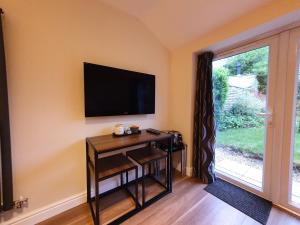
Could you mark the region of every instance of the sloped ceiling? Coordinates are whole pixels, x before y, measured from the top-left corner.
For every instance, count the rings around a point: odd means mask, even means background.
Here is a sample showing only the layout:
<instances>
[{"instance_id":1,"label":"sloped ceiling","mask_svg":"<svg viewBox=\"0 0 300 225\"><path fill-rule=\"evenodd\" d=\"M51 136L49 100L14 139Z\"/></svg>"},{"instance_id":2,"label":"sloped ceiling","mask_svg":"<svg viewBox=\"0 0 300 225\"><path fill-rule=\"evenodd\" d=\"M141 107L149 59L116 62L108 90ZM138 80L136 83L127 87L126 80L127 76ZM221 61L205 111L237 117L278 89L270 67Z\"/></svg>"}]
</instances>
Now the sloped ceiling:
<instances>
[{"instance_id":1,"label":"sloped ceiling","mask_svg":"<svg viewBox=\"0 0 300 225\"><path fill-rule=\"evenodd\" d=\"M137 18L151 31L156 35L159 40L169 49L174 49L207 33L235 19L237 19L242 15L271 2L273 0L99 0Z\"/></svg>"}]
</instances>

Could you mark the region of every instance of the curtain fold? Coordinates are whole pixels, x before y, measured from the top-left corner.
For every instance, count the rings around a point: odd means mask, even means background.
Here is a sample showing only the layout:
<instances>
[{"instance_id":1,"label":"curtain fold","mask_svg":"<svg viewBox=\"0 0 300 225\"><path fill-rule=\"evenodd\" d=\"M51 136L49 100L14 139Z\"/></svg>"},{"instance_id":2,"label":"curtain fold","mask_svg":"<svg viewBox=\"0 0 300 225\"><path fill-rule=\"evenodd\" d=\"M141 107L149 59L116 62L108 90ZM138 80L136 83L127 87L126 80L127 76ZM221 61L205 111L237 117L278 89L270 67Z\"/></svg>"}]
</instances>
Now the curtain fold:
<instances>
[{"instance_id":1,"label":"curtain fold","mask_svg":"<svg viewBox=\"0 0 300 225\"><path fill-rule=\"evenodd\" d=\"M215 180L215 135L214 108L213 99L212 70L212 62L214 55L212 52L205 52L199 55L198 55L196 79L196 86L194 116L193 144L193 170L194 176L200 178L203 183L213 183Z\"/></svg>"}]
</instances>

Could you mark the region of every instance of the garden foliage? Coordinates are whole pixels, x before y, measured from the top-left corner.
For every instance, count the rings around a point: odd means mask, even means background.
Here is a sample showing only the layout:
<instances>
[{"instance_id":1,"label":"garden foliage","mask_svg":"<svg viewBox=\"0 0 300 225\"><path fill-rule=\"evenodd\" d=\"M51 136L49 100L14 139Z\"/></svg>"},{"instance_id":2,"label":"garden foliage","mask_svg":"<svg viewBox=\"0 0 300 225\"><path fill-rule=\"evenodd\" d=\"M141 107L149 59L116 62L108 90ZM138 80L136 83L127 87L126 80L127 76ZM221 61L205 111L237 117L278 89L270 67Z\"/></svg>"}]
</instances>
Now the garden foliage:
<instances>
[{"instance_id":1,"label":"garden foliage","mask_svg":"<svg viewBox=\"0 0 300 225\"><path fill-rule=\"evenodd\" d=\"M226 100L229 86L228 85L228 79L229 73L227 69L225 68L218 68L213 71L213 96L214 105L215 115L217 121L220 120L220 117L219 117L222 113L223 112L224 104Z\"/></svg>"},{"instance_id":2,"label":"garden foliage","mask_svg":"<svg viewBox=\"0 0 300 225\"><path fill-rule=\"evenodd\" d=\"M217 120L217 126L218 130L223 130L235 128L247 128L262 127L264 122L264 119L256 115L260 112L262 111L262 106L258 104L259 103L249 96L245 96L236 100L232 105L230 109L225 111L221 114Z\"/></svg>"}]
</instances>

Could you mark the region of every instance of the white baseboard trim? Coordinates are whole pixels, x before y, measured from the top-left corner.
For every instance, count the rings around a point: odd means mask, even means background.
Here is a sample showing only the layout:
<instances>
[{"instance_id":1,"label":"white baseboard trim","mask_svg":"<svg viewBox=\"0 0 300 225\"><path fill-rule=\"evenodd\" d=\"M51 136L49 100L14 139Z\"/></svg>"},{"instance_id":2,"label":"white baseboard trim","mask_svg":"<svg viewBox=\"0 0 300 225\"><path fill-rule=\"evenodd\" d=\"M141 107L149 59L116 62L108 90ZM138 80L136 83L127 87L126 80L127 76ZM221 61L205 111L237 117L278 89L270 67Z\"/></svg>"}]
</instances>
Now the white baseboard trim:
<instances>
[{"instance_id":1,"label":"white baseboard trim","mask_svg":"<svg viewBox=\"0 0 300 225\"><path fill-rule=\"evenodd\" d=\"M187 176L192 177L193 173L193 167L186 167L186 172Z\"/></svg>"},{"instance_id":2,"label":"white baseboard trim","mask_svg":"<svg viewBox=\"0 0 300 225\"><path fill-rule=\"evenodd\" d=\"M13 218L3 223L3 225L32 225L43 221L61 213L65 211L75 207L86 202L86 198L87 194L86 192L81 192L83 193L76 194L74 195L59 201L48 205L38 209L34 210L31 212Z\"/></svg>"},{"instance_id":3,"label":"white baseboard trim","mask_svg":"<svg viewBox=\"0 0 300 225\"><path fill-rule=\"evenodd\" d=\"M86 198L87 194L86 192L82 192L82 193L77 194L56 202L40 208L27 213L22 214L0 224L5 225L31 225L39 223L52 217L61 213L77 206L86 202ZM192 167L186 167L187 176L192 176Z\"/></svg>"}]
</instances>

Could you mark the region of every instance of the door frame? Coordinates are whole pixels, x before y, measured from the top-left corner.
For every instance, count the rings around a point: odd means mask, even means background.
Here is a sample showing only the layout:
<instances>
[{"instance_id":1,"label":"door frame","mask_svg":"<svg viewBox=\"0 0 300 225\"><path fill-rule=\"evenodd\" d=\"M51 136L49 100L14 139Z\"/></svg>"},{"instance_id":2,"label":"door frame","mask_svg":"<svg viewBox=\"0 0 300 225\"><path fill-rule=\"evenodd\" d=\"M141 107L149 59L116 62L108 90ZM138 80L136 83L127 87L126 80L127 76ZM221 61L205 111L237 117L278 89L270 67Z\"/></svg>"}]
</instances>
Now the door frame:
<instances>
[{"instance_id":1,"label":"door frame","mask_svg":"<svg viewBox=\"0 0 300 225\"><path fill-rule=\"evenodd\" d=\"M294 138L294 128L295 122L297 85L299 81L297 83L297 72L299 67L300 49L300 28L294 28L288 32L288 40L285 45L286 51L285 55L287 60L285 62L286 71L285 94L284 114L283 121L284 119L283 130L283 144L281 149L282 161L282 167L280 175L281 179L280 199L279 203L285 207L297 213L300 213L300 204L291 201L292 189L292 172L293 160ZM282 41L280 44L284 44Z\"/></svg>"},{"instance_id":2,"label":"door frame","mask_svg":"<svg viewBox=\"0 0 300 225\"><path fill-rule=\"evenodd\" d=\"M267 97L267 101L266 105L268 106L267 111L272 112L272 120L270 124L266 118L265 131L265 150L263 162L263 177L262 190L246 182L236 179L225 174L219 171L216 171L217 175L223 179L264 198L270 200L272 199L271 193L272 179L272 163L273 144L274 134L275 134L273 125L275 121L276 117L275 112L275 91L277 91L277 72L278 50L279 36L275 35L270 37L259 40L236 48L223 52L219 53L215 56L214 61L222 59L245 52L253 50L262 47L269 46L269 67L268 82Z\"/></svg>"}]
</instances>

